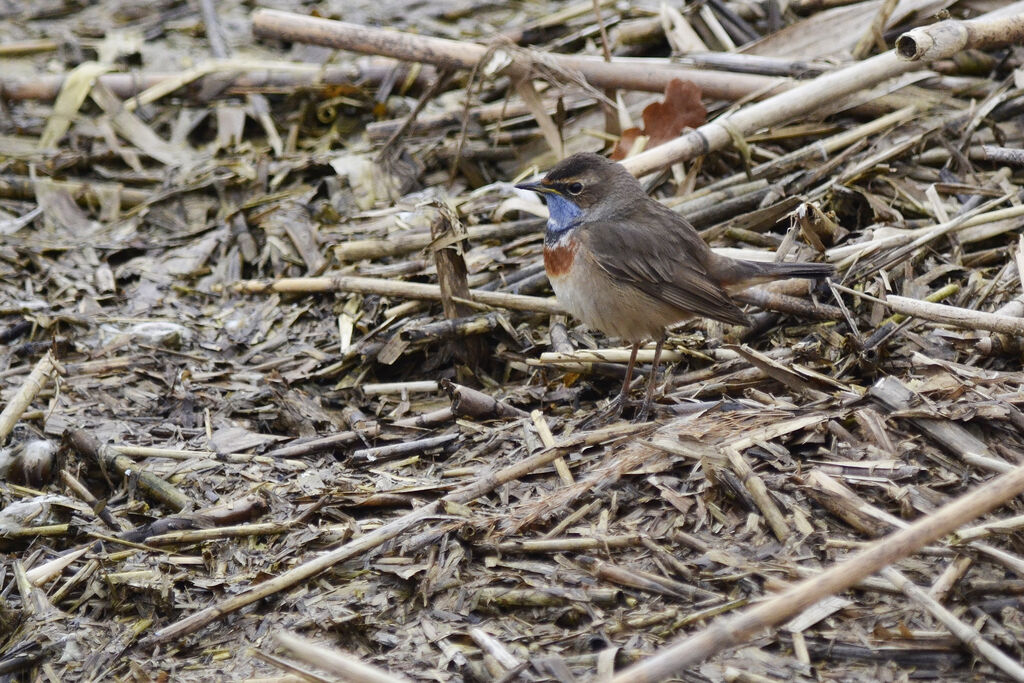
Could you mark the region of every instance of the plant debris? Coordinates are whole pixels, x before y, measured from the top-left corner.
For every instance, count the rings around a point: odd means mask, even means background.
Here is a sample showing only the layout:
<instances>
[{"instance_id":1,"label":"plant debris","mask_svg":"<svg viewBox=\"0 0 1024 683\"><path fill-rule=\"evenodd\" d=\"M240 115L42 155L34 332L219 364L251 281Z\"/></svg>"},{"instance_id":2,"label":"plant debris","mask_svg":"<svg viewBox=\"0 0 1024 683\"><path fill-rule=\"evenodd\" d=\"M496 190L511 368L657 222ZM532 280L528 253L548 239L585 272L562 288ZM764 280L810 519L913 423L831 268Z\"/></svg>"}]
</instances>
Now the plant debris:
<instances>
[{"instance_id":1,"label":"plant debris","mask_svg":"<svg viewBox=\"0 0 1024 683\"><path fill-rule=\"evenodd\" d=\"M13 680L665 680L1024 680L1023 544L1024 432L1022 355L1024 246L1024 3L755 3L725 0L656 9L607 3L302 3L301 14L202 0L196 2L0 4L0 483L0 674ZM546 207L513 185L577 151L614 153L652 195L689 219L715 249L741 258L830 261L838 272L827 284L790 280L742 292L751 327L690 320L670 333L652 422L595 420L621 383L630 351L571 320L551 294L541 257ZM649 372L654 346L639 351L640 376Z\"/></svg>"}]
</instances>

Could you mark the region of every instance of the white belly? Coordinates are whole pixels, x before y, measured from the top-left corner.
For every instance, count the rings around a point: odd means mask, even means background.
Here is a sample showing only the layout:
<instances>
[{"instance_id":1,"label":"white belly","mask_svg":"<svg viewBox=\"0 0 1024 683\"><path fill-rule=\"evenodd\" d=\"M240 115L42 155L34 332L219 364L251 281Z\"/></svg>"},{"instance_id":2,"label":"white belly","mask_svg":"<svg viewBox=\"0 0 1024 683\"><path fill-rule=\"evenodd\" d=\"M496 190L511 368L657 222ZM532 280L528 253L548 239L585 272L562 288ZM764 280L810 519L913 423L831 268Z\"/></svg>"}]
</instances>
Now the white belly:
<instances>
[{"instance_id":1,"label":"white belly","mask_svg":"<svg viewBox=\"0 0 1024 683\"><path fill-rule=\"evenodd\" d=\"M557 298L570 314L589 327L631 343L651 339L659 339L667 326L693 317L657 301L632 287L616 285L592 264L579 264L567 274L549 278Z\"/></svg>"}]
</instances>

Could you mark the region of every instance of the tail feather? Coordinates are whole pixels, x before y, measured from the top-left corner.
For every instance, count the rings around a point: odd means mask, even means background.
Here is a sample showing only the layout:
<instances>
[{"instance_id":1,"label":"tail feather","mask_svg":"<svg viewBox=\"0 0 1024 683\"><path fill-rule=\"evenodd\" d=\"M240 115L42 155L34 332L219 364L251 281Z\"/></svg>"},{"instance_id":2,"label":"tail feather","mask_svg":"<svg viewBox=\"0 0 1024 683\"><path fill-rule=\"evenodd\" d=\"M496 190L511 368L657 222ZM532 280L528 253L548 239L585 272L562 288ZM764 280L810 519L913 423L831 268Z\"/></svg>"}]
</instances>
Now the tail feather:
<instances>
[{"instance_id":1,"label":"tail feather","mask_svg":"<svg viewBox=\"0 0 1024 683\"><path fill-rule=\"evenodd\" d=\"M728 292L736 292L758 284L791 277L818 279L833 275L835 271L833 264L802 262L759 262L719 257L713 263L709 271Z\"/></svg>"},{"instance_id":2,"label":"tail feather","mask_svg":"<svg viewBox=\"0 0 1024 683\"><path fill-rule=\"evenodd\" d=\"M789 263L785 262L777 263L763 263L758 265L763 267L767 267L768 273L775 277L800 277L812 279L822 278L830 276L835 273L835 267L831 264L824 263L796 262Z\"/></svg>"}]
</instances>

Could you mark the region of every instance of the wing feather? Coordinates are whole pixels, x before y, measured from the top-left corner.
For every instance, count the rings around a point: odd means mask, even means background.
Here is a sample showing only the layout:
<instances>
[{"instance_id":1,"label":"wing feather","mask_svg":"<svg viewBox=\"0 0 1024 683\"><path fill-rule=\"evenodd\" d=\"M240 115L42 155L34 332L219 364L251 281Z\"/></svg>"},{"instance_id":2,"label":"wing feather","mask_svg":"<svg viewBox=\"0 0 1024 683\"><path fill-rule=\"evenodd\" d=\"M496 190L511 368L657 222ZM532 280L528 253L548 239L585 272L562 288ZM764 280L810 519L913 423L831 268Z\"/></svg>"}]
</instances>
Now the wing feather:
<instances>
[{"instance_id":1,"label":"wing feather","mask_svg":"<svg viewBox=\"0 0 1024 683\"><path fill-rule=\"evenodd\" d=\"M706 265L710 251L697 232L678 215L667 216L658 211L649 216L658 229L641 225L635 220L618 222L606 221L585 222L577 235L593 256L598 266L617 281L640 290L650 297L686 312L732 324L750 324L748 320L722 287L709 276Z\"/></svg>"}]
</instances>

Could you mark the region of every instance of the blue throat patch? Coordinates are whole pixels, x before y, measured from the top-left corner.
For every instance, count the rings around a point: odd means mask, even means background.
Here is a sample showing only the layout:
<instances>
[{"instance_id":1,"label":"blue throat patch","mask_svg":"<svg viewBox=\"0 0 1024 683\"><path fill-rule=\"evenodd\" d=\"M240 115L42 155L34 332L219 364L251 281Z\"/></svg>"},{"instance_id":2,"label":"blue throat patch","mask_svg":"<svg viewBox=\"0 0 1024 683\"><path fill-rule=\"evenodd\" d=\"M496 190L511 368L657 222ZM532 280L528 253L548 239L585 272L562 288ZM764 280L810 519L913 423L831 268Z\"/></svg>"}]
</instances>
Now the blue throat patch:
<instances>
[{"instance_id":1,"label":"blue throat patch","mask_svg":"<svg viewBox=\"0 0 1024 683\"><path fill-rule=\"evenodd\" d=\"M570 200L558 194L545 194L549 211L549 217L546 227L546 237L556 239L564 233L577 225L582 214L582 210Z\"/></svg>"}]
</instances>

